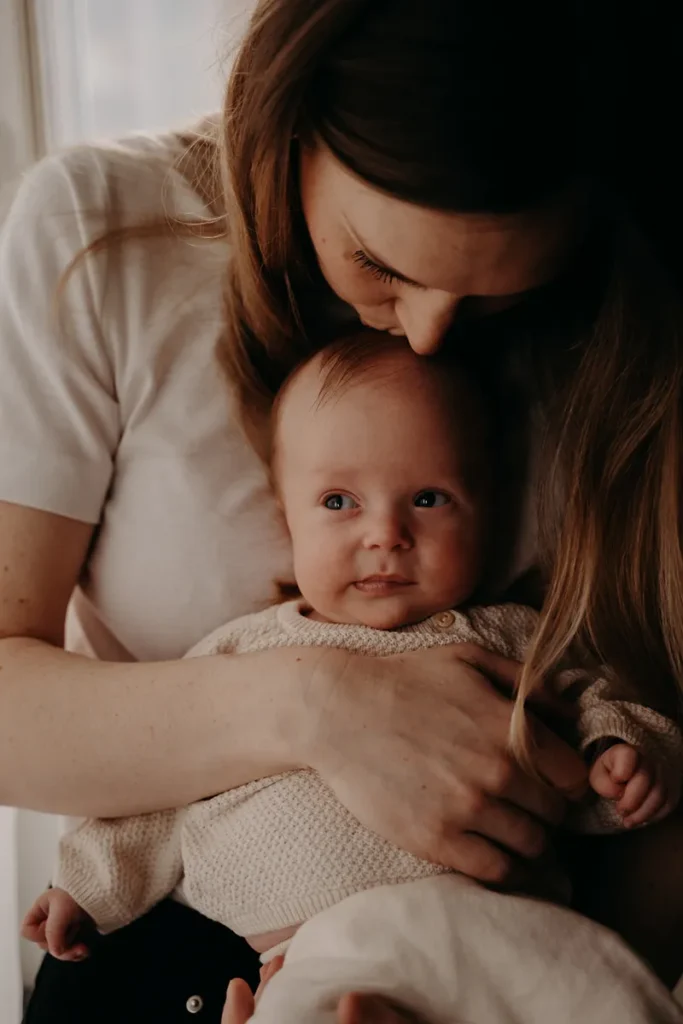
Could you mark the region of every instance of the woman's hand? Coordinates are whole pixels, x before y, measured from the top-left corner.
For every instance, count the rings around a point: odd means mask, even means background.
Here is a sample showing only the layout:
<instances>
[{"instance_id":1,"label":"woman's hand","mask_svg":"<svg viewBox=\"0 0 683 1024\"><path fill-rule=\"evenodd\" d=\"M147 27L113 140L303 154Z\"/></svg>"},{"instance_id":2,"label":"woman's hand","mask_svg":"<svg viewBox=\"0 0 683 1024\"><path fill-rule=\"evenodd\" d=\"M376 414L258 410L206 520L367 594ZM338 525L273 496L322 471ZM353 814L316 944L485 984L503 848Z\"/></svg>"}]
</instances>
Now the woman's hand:
<instances>
[{"instance_id":1,"label":"woman's hand","mask_svg":"<svg viewBox=\"0 0 683 1024\"><path fill-rule=\"evenodd\" d=\"M281 969L284 963L284 957L280 955L275 957L260 969L260 983L254 996L247 982L242 979L233 979L228 986L225 1004L220 1024L245 1024L250 1019L254 1012L256 1004L269 980Z\"/></svg>"},{"instance_id":2,"label":"woman's hand","mask_svg":"<svg viewBox=\"0 0 683 1024\"><path fill-rule=\"evenodd\" d=\"M364 994L350 993L342 998L338 1006L337 1017L338 1024L419 1024L418 1018L406 1012L391 1006L383 1000L374 996ZM256 1004L269 980L280 970L285 959L279 955L261 969L261 981L254 997L246 982L240 979L232 980L229 986L221 1024L246 1024L254 1013Z\"/></svg>"},{"instance_id":3,"label":"woman's hand","mask_svg":"<svg viewBox=\"0 0 683 1024\"><path fill-rule=\"evenodd\" d=\"M533 860L542 854L546 840L545 825L559 823L564 813L565 797L580 796L586 787L586 769L579 755L532 715L537 769L548 785L527 776L507 751L512 702L497 687L511 692L519 667L516 663L467 643L396 656L367 658L332 650L321 656L303 698L307 709L309 762L332 788L342 803L364 824L405 850L492 884L516 883L514 854Z\"/></svg>"}]
</instances>

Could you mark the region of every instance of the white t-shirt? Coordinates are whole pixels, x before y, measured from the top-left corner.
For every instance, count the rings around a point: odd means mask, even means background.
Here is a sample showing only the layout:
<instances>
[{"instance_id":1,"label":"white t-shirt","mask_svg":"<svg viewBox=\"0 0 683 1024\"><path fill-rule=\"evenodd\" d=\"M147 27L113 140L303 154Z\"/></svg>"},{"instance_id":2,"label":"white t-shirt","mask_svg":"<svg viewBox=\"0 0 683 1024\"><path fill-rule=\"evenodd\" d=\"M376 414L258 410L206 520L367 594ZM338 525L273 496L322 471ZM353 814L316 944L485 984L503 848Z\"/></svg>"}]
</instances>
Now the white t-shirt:
<instances>
[{"instance_id":1,"label":"white t-shirt","mask_svg":"<svg viewBox=\"0 0 683 1024\"><path fill-rule=\"evenodd\" d=\"M203 201L175 164L183 146L175 135L133 137L117 144L84 146L45 160L26 175L0 236L0 499L98 525L95 542L69 612L68 646L110 660L174 659L222 623L271 603L277 580L292 580L289 547L259 462L241 434L230 389L214 352L222 329L222 290L229 252L226 241L205 243L169 236L123 243L89 260L73 274L65 294L60 328L54 300L60 276L77 252L112 226L133 225L178 213L200 217L207 214Z\"/></svg>"}]
</instances>

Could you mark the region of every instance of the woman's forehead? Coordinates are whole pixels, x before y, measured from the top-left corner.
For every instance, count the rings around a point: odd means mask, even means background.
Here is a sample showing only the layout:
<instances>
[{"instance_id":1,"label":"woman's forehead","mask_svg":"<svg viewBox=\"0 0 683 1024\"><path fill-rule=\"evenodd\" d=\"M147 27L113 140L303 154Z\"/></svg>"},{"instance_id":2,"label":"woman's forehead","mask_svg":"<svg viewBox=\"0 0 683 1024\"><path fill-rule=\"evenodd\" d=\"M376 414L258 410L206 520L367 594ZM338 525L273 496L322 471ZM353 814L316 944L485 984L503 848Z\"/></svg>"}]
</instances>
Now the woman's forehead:
<instances>
[{"instance_id":1,"label":"woman's forehead","mask_svg":"<svg viewBox=\"0 0 683 1024\"><path fill-rule=\"evenodd\" d=\"M373 187L348 170L323 146L305 153L302 170L302 190L306 216L326 221L330 234L338 231L340 243L346 237L349 250L360 249L376 262L420 286L461 296L492 296L517 294L546 283L558 274L585 230L585 194L577 187L529 212L500 215L462 214L420 206L395 198Z\"/></svg>"}]
</instances>

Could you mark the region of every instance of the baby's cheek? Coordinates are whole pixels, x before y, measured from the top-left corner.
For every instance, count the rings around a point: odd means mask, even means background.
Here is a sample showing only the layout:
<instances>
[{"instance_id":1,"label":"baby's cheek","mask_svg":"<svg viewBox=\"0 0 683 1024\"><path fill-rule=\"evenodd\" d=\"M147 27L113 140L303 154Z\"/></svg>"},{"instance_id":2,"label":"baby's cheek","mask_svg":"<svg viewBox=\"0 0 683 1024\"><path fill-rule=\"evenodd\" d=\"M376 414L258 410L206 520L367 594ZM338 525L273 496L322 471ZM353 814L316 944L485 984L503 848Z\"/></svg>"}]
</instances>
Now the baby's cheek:
<instances>
[{"instance_id":1,"label":"baby's cheek","mask_svg":"<svg viewBox=\"0 0 683 1024\"><path fill-rule=\"evenodd\" d=\"M303 595L314 608L322 609L327 599L337 593L342 586L347 582L348 568L343 552L330 539L309 533L308 536L302 536L300 542L296 542L294 548L294 568L297 583Z\"/></svg>"},{"instance_id":2,"label":"baby's cheek","mask_svg":"<svg viewBox=\"0 0 683 1024\"><path fill-rule=\"evenodd\" d=\"M451 537L435 547L431 561L433 578L442 589L452 591L459 602L466 599L478 583L481 571L481 555L480 548L474 537Z\"/></svg>"}]
</instances>

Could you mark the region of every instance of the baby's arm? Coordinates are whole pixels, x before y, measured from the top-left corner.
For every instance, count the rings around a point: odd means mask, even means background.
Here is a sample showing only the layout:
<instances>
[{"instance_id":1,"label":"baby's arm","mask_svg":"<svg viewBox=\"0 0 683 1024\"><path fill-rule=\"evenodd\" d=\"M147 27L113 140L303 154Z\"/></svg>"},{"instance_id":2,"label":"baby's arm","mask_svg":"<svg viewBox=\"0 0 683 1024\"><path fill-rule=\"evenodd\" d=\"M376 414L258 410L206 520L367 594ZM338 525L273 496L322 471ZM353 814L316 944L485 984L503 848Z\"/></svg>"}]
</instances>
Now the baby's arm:
<instances>
[{"instance_id":1,"label":"baby's arm","mask_svg":"<svg viewBox=\"0 0 683 1024\"><path fill-rule=\"evenodd\" d=\"M96 928L102 932L112 931L139 917L173 890L181 879L182 867L180 834L185 811L172 810L118 819L95 819L87 821L61 839L53 888L39 897L24 921L23 935L57 955L69 954L68 959L82 958L87 952L87 943L82 942L84 930Z\"/></svg>"},{"instance_id":2,"label":"baby's arm","mask_svg":"<svg viewBox=\"0 0 683 1024\"><path fill-rule=\"evenodd\" d=\"M593 759L589 779L592 790L601 798L600 802L577 816L576 827L586 831L612 831L653 822L667 816L679 802L683 767L683 741L679 728L672 720L648 707L623 699L624 695L617 684L605 678L588 679L584 676L580 687L578 724L582 749ZM581 677L579 673L573 673L575 686Z\"/></svg>"}]
</instances>

